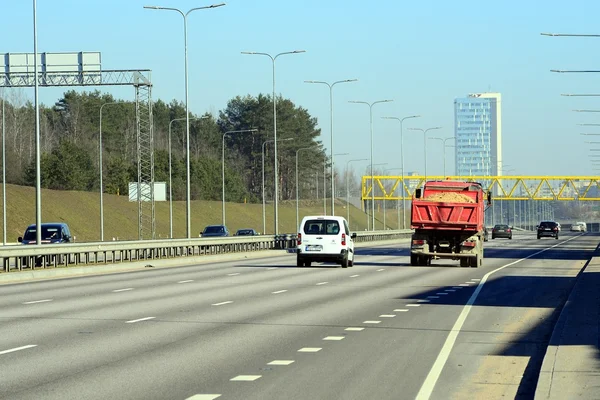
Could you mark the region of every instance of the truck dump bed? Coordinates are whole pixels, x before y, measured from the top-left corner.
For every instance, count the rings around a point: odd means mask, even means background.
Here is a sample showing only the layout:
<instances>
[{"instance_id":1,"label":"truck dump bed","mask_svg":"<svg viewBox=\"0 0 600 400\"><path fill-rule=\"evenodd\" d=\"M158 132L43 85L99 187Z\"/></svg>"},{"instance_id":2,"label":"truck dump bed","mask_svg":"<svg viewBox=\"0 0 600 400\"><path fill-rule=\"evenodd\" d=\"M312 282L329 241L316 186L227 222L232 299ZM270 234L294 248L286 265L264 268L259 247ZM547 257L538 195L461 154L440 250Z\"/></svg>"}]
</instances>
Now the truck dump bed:
<instances>
[{"instance_id":1,"label":"truck dump bed","mask_svg":"<svg viewBox=\"0 0 600 400\"><path fill-rule=\"evenodd\" d=\"M484 203L484 193L480 185L461 182L441 181L443 182L427 182L421 198L414 198L412 203L411 224L411 229L428 230L465 231L478 232L484 229L483 213Z\"/></svg>"}]
</instances>

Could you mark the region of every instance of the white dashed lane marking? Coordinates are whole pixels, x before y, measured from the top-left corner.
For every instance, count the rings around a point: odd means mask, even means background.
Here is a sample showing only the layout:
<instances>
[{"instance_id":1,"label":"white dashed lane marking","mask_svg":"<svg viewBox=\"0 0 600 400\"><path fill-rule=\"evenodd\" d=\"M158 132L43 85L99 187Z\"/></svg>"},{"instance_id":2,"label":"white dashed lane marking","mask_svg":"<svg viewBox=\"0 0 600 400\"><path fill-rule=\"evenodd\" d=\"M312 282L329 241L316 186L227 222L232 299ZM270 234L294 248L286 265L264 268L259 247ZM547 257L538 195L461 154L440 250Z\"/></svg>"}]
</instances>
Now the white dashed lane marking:
<instances>
[{"instance_id":1,"label":"white dashed lane marking","mask_svg":"<svg viewBox=\"0 0 600 400\"><path fill-rule=\"evenodd\" d=\"M381 318L393 318L397 315L388 314L384 314L379 316Z\"/></svg>"},{"instance_id":2,"label":"white dashed lane marking","mask_svg":"<svg viewBox=\"0 0 600 400\"><path fill-rule=\"evenodd\" d=\"M134 288L125 288L121 289L118 289L111 291L115 293L129 291L134 290Z\"/></svg>"},{"instance_id":3,"label":"white dashed lane marking","mask_svg":"<svg viewBox=\"0 0 600 400\"><path fill-rule=\"evenodd\" d=\"M377 324L381 323L381 321L373 320L366 320L368 321L364 321L363 323L368 324Z\"/></svg>"},{"instance_id":4,"label":"white dashed lane marking","mask_svg":"<svg viewBox=\"0 0 600 400\"><path fill-rule=\"evenodd\" d=\"M308 347L306 348L302 348L297 351L300 352L307 352L312 353L320 351L323 348L312 348Z\"/></svg>"},{"instance_id":5,"label":"white dashed lane marking","mask_svg":"<svg viewBox=\"0 0 600 400\"><path fill-rule=\"evenodd\" d=\"M349 327L344 330L346 331L362 331L366 328L358 327Z\"/></svg>"},{"instance_id":6,"label":"white dashed lane marking","mask_svg":"<svg viewBox=\"0 0 600 400\"><path fill-rule=\"evenodd\" d=\"M294 360L274 360L270 362L266 365L275 365L286 366L291 364L294 363Z\"/></svg>"},{"instance_id":7,"label":"white dashed lane marking","mask_svg":"<svg viewBox=\"0 0 600 400\"><path fill-rule=\"evenodd\" d=\"M440 292L441 293L436 293L436 295L448 295L448 293Z\"/></svg>"},{"instance_id":8,"label":"white dashed lane marking","mask_svg":"<svg viewBox=\"0 0 600 400\"><path fill-rule=\"evenodd\" d=\"M267 270L274 270L279 268L277 267L271 267L267 268Z\"/></svg>"},{"instance_id":9,"label":"white dashed lane marking","mask_svg":"<svg viewBox=\"0 0 600 400\"><path fill-rule=\"evenodd\" d=\"M193 280L182 280L184 281L180 281L177 283L181 284L193 282Z\"/></svg>"},{"instance_id":10,"label":"white dashed lane marking","mask_svg":"<svg viewBox=\"0 0 600 400\"><path fill-rule=\"evenodd\" d=\"M454 286L453 289L463 289L463 287L461 286Z\"/></svg>"},{"instance_id":11,"label":"white dashed lane marking","mask_svg":"<svg viewBox=\"0 0 600 400\"><path fill-rule=\"evenodd\" d=\"M278 294L287 292L287 290L281 290L277 291L271 293L273 294Z\"/></svg>"},{"instance_id":12,"label":"white dashed lane marking","mask_svg":"<svg viewBox=\"0 0 600 400\"><path fill-rule=\"evenodd\" d=\"M222 396L219 394L197 394L195 395L190 397L185 400L214 400Z\"/></svg>"},{"instance_id":13,"label":"white dashed lane marking","mask_svg":"<svg viewBox=\"0 0 600 400\"><path fill-rule=\"evenodd\" d=\"M47 302L51 302L53 300L51 299L43 299L45 300L40 300L25 302L21 304L34 304Z\"/></svg>"},{"instance_id":14,"label":"white dashed lane marking","mask_svg":"<svg viewBox=\"0 0 600 400\"><path fill-rule=\"evenodd\" d=\"M262 377L261 375L239 375L229 380L232 381L254 381Z\"/></svg>"},{"instance_id":15,"label":"white dashed lane marking","mask_svg":"<svg viewBox=\"0 0 600 400\"><path fill-rule=\"evenodd\" d=\"M406 309L395 309L392 311L397 312L407 312L410 310Z\"/></svg>"},{"instance_id":16,"label":"white dashed lane marking","mask_svg":"<svg viewBox=\"0 0 600 400\"><path fill-rule=\"evenodd\" d=\"M418 307L421 305L419 304L408 304L404 306L408 307Z\"/></svg>"},{"instance_id":17,"label":"white dashed lane marking","mask_svg":"<svg viewBox=\"0 0 600 400\"><path fill-rule=\"evenodd\" d=\"M126 321L126 323L133 323L145 321L154 319L157 317L146 317L144 318L136 319L134 320Z\"/></svg>"},{"instance_id":18,"label":"white dashed lane marking","mask_svg":"<svg viewBox=\"0 0 600 400\"><path fill-rule=\"evenodd\" d=\"M325 341L339 341L344 339L346 337L342 336L329 336L322 339Z\"/></svg>"},{"instance_id":19,"label":"white dashed lane marking","mask_svg":"<svg viewBox=\"0 0 600 400\"><path fill-rule=\"evenodd\" d=\"M431 299L437 299L440 297L438 296L429 296L426 298Z\"/></svg>"},{"instance_id":20,"label":"white dashed lane marking","mask_svg":"<svg viewBox=\"0 0 600 400\"><path fill-rule=\"evenodd\" d=\"M355 275L350 276L350 278L353 278L361 276L357 274Z\"/></svg>"},{"instance_id":21,"label":"white dashed lane marking","mask_svg":"<svg viewBox=\"0 0 600 400\"><path fill-rule=\"evenodd\" d=\"M14 352L31 348L38 346L36 345L25 345L27 346L23 346L6 350L2 351L0 351L0 355L6 354Z\"/></svg>"},{"instance_id":22,"label":"white dashed lane marking","mask_svg":"<svg viewBox=\"0 0 600 400\"><path fill-rule=\"evenodd\" d=\"M431 300L422 299L421 300L417 300L418 303L429 303L430 301Z\"/></svg>"},{"instance_id":23,"label":"white dashed lane marking","mask_svg":"<svg viewBox=\"0 0 600 400\"><path fill-rule=\"evenodd\" d=\"M469 284L464 283L466 284L461 284L458 286L465 287L469 286Z\"/></svg>"},{"instance_id":24,"label":"white dashed lane marking","mask_svg":"<svg viewBox=\"0 0 600 400\"><path fill-rule=\"evenodd\" d=\"M445 289L446 292L456 292L456 289Z\"/></svg>"},{"instance_id":25,"label":"white dashed lane marking","mask_svg":"<svg viewBox=\"0 0 600 400\"><path fill-rule=\"evenodd\" d=\"M377 272L385 271L385 269L378 269Z\"/></svg>"},{"instance_id":26,"label":"white dashed lane marking","mask_svg":"<svg viewBox=\"0 0 600 400\"><path fill-rule=\"evenodd\" d=\"M233 303L233 301L225 301L223 302L211 304L214 306L219 306Z\"/></svg>"},{"instance_id":27,"label":"white dashed lane marking","mask_svg":"<svg viewBox=\"0 0 600 400\"><path fill-rule=\"evenodd\" d=\"M228 274L228 276L236 276L241 274L239 273L232 273Z\"/></svg>"},{"instance_id":28,"label":"white dashed lane marking","mask_svg":"<svg viewBox=\"0 0 600 400\"><path fill-rule=\"evenodd\" d=\"M328 282L320 282L315 285L324 285L330 283Z\"/></svg>"}]
</instances>

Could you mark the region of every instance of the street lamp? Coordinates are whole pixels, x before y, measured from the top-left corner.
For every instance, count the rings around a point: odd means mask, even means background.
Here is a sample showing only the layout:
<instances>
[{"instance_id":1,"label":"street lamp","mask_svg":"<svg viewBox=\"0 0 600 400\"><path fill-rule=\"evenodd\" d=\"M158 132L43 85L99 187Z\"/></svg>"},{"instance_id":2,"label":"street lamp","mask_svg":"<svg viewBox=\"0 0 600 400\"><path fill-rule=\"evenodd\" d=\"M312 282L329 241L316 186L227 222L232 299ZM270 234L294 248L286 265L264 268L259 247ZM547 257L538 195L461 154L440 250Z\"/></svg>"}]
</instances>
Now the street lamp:
<instances>
[{"instance_id":1,"label":"street lamp","mask_svg":"<svg viewBox=\"0 0 600 400\"><path fill-rule=\"evenodd\" d=\"M36 244L41 245L41 156L40 133L40 118L39 95L38 57L37 46L37 1L33 0L33 23L34 71L34 94L35 116L35 143L36 187Z\"/></svg>"},{"instance_id":2,"label":"street lamp","mask_svg":"<svg viewBox=\"0 0 600 400\"><path fill-rule=\"evenodd\" d=\"M185 91L186 123L186 196L186 229L187 239L191 238L191 189L190 185L191 181L190 164L190 129L188 83L188 66L187 43L187 18L190 13L197 10L217 8L225 5L225 3L221 3L208 6L192 8L185 13L179 9L170 7L152 6L144 6L145 9L176 11L183 17L184 27L184 47Z\"/></svg>"},{"instance_id":3,"label":"street lamp","mask_svg":"<svg viewBox=\"0 0 600 400\"><path fill-rule=\"evenodd\" d=\"M278 176L278 166L277 131L277 117L276 106L275 83L275 60L280 56L290 54L304 53L306 50L297 50L293 51L279 53L273 56L268 53L256 52L241 52L242 54L267 56L272 60L273 101L273 114L274 136L273 140L274 144L274 174L275 178L274 187L274 234L278 235L278 197L279 193Z\"/></svg>"},{"instance_id":4,"label":"street lamp","mask_svg":"<svg viewBox=\"0 0 600 400\"><path fill-rule=\"evenodd\" d=\"M373 167L378 166L383 166L388 164L387 162L385 163L372 164ZM372 230L376 230L373 228L375 228L374 221L374 217L373 219L373 225ZM373 181L373 186L372 191L374 191L374 183ZM385 227L384 225L384 229L385 231ZM374 216L374 211L373 214ZM367 220L368 222L368 217Z\"/></svg>"},{"instance_id":5,"label":"street lamp","mask_svg":"<svg viewBox=\"0 0 600 400\"><path fill-rule=\"evenodd\" d=\"M296 150L296 168L295 172L296 188L296 227L299 227L299 189L298 168L298 153L303 150L307 150L316 148L318 146L309 146L311 147L306 147Z\"/></svg>"},{"instance_id":6,"label":"street lamp","mask_svg":"<svg viewBox=\"0 0 600 400\"><path fill-rule=\"evenodd\" d=\"M100 240L104 242L104 220L103 197L103 156L102 133L102 111L104 106L111 105L115 105L120 103L118 102L110 102L101 104L99 114L99 175L100 197Z\"/></svg>"},{"instance_id":7,"label":"street lamp","mask_svg":"<svg viewBox=\"0 0 600 400\"><path fill-rule=\"evenodd\" d=\"M426 147L427 149L426 142L427 144L426 139L427 139L426 134L428 131L433 130L441 129L441 127L434 127L425 129L419 128L408 128L408 130L419 131L423 132L424 138L424 163L425 167L424 174L424 181L428 180L427 179L427 154Z\"/></svg>"},{"instance_id":8,"label":"street lamp","mask_svg":"<svg viewBox=\"0 0 600 400\"><path fill-rule=\"evenodd\" d=\"M330 169L331 173L331 191L332 195L331 204L331 216L335 215L334 210L334 198L333 193L335 193L334 188L335 183L333 178L334 176L334 152L333 117L333 87L337 84L355 82L359 79L347 79L345 80L336 81L330 84L330 83L324 81L320 81L310 80L304 81L305 83L322 84L327 85L329 88L330 112L330 132L331 136L330 143L331 167Z\"/></svg>"},{"instance_id":9,"label":"street lamp","mask_svg":"<svg viewBox=\"0 0 600 400\"><path fill-rule=\"evenodd\" d=\"M370 103L362 101L348 101L351 103L360 104L364 104L369 107L370 123L370 164L371 164L370 168L372 189L372 205L371 203L372 209L372 230L374 230L375 218L374 211L375 213L374 198L374 193L375 189L374 185L373 164L373 124L372 109L375 104L382 103L392 102L394 100L387 99L385 100L381 100Z\"/></svg>"},{"instance_id":10,"label":"street lamp","mask_svg":"<svg viewBox=\"0 0 600 400\"><path fill-rule=\"evenodd\" d=\"M381 117L384 119L390 119L395 120L400 122L400 145L401 151L402 185L402 203L403 225L403 229L406 229L406 221L405 208L406 210L405 201L405 192L404 173L404 169L403 144L403 121L406 119L418 118L422 116L418 115L410 115L412 116L401 117L403 118L395 117Z\"/></svg>"},{"instance_id":11,"label":"street lamp","mask_svg":"<svg viewBox=\"0 0 600 400\"><path fill-rule=\"evenodd\" d=\"M169 122L168 137L168 142L169 164L169 216L170 234L170 238L173 239L173 217L172 184L172 156L171 133L172 123L176 121L181 121L186 120L185 116L184 118L178 118L174 119ZM208 116L204 116L199 118L190 118L190 121L200 119L210 118Z\"/></svg>"},{"instance_id":12,"label":"street lamp","mask_svg":"<svg viewBox=\"0 0 600 400\"><path fill-rule=\"evenodd\" d=\"M456 137L449 137L445 138L437 137L431 137L428 139L434 140L438 140L442 141L443 147L443 174L445 178L446 176L446 141L449 140L456 139Z\"/></svg>"},{"instance_id":13,"label":"street lamp","mask_svg":"<svg viewBox=\"0 0 600 400\"><path fill-rule=\"evenodd\" d=\"M246 133L254 133L258 131L258 129L245 129L243 130L234 130L228 131L223 134L222 141L222 224L225 225L225 167L225 138L229 135L233 134Z\"/></svg>"},{"instance_id":14,"label":"street lamp","mask_svg":"<svg viewBox=\"0 0 600 400\"><path fill-rule=\"evenodd\" d=\"M384 229L385 231L386 223L386 204L385 199L383 204L384 206ZM389 171L398 170L402 170L402 168L389 168L391 169L386 169L384 170L384 174L388 172ZM397 225L397 226L399 230L400 223L400 219L398 203L397 201L398 218Z\"/></svg>"},{"instance_id":15,"label":"street lamp","mask_svg":"<svg viewBox=\"0 0 600 400\"><path fill-rule=\"evenodd\" d=\"M350 224L350 217L349 196L349 164L353 162L363 161L367 161L369 160L365 158L363 159L355 159L347 161L346 166L346 200L347 216L347 220L349 226Z\"/></svg>"},{"instance_id":16,"label":"street lamp","mask_svg":"<svg viewBox=\"0 0 600 400\"><path fill-rule=\"evenodd\" d=\"M266 215L265 192L265 147L267 143L275 142L274 138L263 142L262 145L262 204L263 226L263 230L262 234L266 234ZM293 140L293 138L287 138L285 139L278 139L276 142Z\"/></svg>"},{"instance_id":17,"label":"street lamp","mask_svg":"<svg viewBox=\"0 0 600 400\"><path fill-rule=\"evenodd\" d=\"M332 167L331 171L331 175L330 178L332 182L331 188L332 190L331 194L332 200L332 206L331 215L334 216L334 209L333 205L335 198L335 186L333 183L335 179L334 174L334 170ZM348 153L337 153L332 155L336 157L339 156L345 156L350 154ZM333 156L331 162L333 166Z\"/></svg>"},{"instance_id":18,"label":"street lamp","mask_svg":"<svg viewBox=\"0 0 600 400\"><path fill-rule=\"evenodd\" d=\"M5 90L3 87L2 94L2 185L3 207L3 245L6 245L7 227L6 202L6 176L5 172L6 168L5 135L6 128L5 123L5 101L6 103L5 94Z\"/></svg>"}]
</instances>

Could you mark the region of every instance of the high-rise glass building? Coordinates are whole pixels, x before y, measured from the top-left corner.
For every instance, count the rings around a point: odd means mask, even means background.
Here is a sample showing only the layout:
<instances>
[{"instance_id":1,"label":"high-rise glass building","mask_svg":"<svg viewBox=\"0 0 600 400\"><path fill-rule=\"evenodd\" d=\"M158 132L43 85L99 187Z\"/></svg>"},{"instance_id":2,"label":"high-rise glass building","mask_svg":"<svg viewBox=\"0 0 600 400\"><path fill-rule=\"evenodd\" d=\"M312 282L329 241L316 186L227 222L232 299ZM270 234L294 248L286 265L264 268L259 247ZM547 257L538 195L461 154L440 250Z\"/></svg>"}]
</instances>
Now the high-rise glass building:
<instances>
[{"instance_id":1,"label":"high-rise glass building","mask_svg":"<svg viewBox=\"0 0 600 400\"><path fill-rule=\"evenodd\" d=\"M454 100L455 118L455 135L456 139L455 154L455 174L462 177L475 176L498 176L502 175L501 109L501 93L475 93L463 98L458 98Z\"/></svg>"}]
</instances>

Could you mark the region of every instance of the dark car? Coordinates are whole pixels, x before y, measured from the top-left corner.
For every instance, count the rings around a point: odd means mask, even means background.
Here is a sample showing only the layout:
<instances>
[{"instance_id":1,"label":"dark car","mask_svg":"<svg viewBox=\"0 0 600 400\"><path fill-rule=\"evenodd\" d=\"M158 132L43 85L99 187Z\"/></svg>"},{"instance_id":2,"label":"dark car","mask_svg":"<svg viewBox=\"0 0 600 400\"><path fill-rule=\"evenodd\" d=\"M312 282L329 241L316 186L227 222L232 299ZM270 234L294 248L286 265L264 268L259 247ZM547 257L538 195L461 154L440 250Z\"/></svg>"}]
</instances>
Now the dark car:
<instances>
[{"instance_id":1,"label":"dark car","mask_svg":"<svg viewBox=\"0 0 600 400\"><path fill-rule=\"evenodd\" d=\"M202 237L225 237L229 236L229 232L226 226L222 225L209 225L204 228L200 235Z\"/></svg>"},{"instance_id":2,"label":"dark car","mask_svg":"<svg viewBox=\"0 0 600 400\"><path fill-rule=\"evenodd\" d=\"M503 238L512 239L512 230L510 226L502 224L498 224L493 227L492 232L492 239L499 238Z\"/></svg>"},{"instance_id":3,"label":"dark car","mask_svg":"<svg viewBox=\"0 0 600 400\"><path fill-rule=\"evenodd\" d=\"M234 235L235 236L252 236L259 235L259 233L253 229L238 229Z\"/></svg>"},{"instance_id":4,"label":"dark car","mask_svg":"<svg viewBox=\"0 0 600 400\"><path fill-rule=\"evenodd\" d=\"M542 237L555 237L558 241L559 235L559 226L557 222L551 221L541 221L537 228L537 239L540 239Z\"/></svg>"},{"instance_id":5,"label":"dark car","mask_svg":"<svg viewBox=\"0 0 600 400\"><path fill-rule=\"evenodd\" d=\"M41 223L41 244L69 243L75 239L71 235L69 227L66 223ZM23 236L18 238L18 242L25 244L36 244L36 224L30 224L27 228Z\"/></svg>"}]
</instances>

